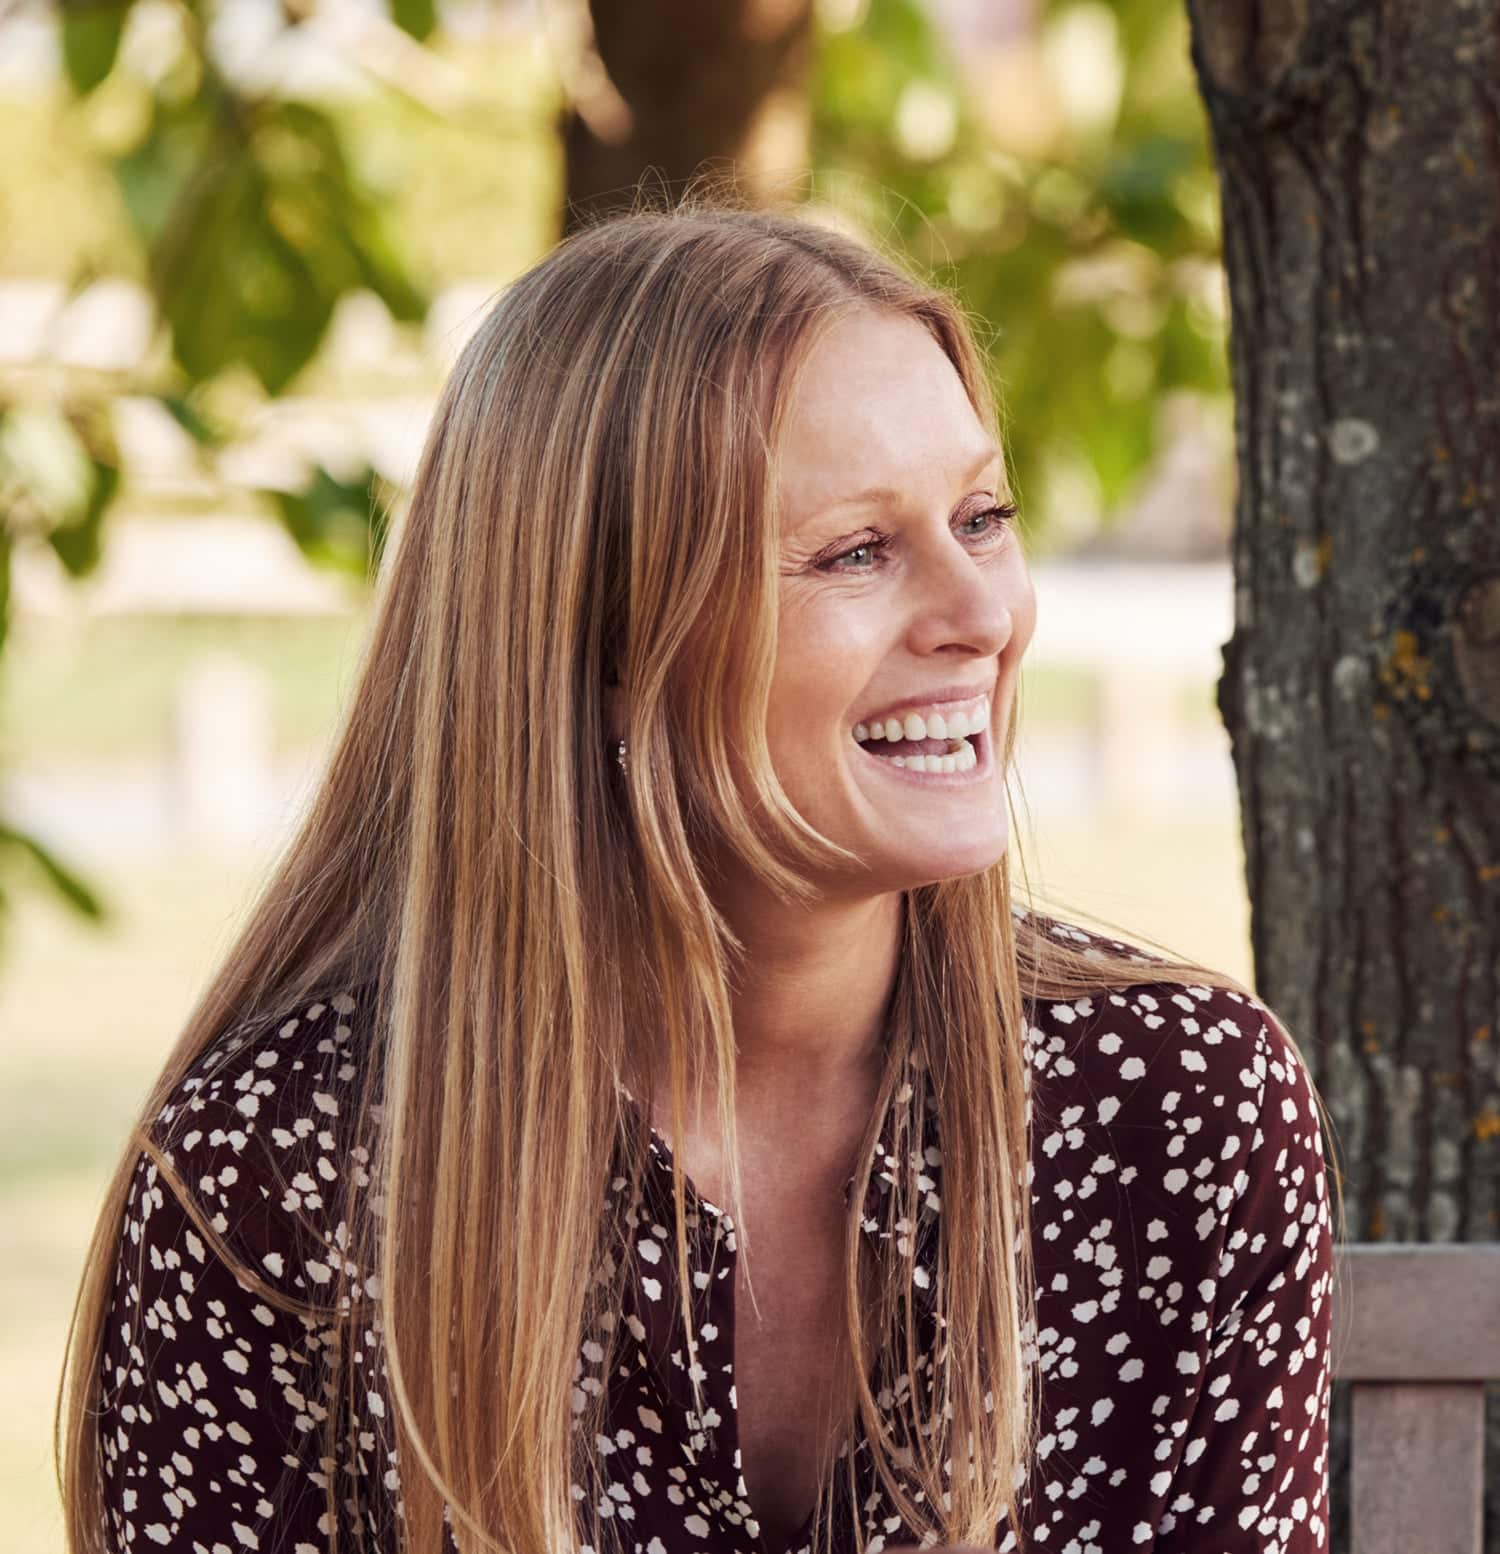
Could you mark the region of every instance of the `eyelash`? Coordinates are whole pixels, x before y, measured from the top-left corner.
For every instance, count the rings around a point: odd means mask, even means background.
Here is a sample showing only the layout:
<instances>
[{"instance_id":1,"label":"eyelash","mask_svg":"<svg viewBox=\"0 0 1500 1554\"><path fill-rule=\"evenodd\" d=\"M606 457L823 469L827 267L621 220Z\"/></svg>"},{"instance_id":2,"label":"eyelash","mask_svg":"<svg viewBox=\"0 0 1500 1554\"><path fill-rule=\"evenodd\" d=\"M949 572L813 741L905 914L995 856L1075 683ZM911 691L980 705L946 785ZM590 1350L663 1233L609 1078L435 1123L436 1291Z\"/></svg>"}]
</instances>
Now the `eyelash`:
<instances>
[{"instance_id":1,"label":"eyelash","mask_svg":"<svg viewBox=\"0 0 1500 1554\"><path fill-rule=\"evenodd\" d=\"M864 540L844 551L816 562L818 571L837 572L847 570L858 573L877 570L876 566L845 569L837 564L862 551L869 550L879 559L885 556L892 542L890 536L877 533L874 538ZM984 532L969 537L984 540L995 530L1004 531L1018 513L1015 504L1006 503L990 507L969 515L963 522L973 522L981 518L997 520Z\"/></svg>"}]
</instances>

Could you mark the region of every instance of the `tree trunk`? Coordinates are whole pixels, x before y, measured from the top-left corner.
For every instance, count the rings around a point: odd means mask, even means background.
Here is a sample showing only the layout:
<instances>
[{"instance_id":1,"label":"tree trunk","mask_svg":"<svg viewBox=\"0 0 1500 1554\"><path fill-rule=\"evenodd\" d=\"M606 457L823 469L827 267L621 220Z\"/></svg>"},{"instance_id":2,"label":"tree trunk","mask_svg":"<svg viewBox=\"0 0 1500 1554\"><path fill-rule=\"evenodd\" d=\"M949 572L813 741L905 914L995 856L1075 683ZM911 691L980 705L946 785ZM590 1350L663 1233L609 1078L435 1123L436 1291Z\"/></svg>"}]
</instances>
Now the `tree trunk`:
<instances>
[{"instance_id":1,"label":"tree trunk","mask_svg":"<svg viewBox=\"0 0 1500 1554\"><path fill-rule=\"evenodd\" d=\"M1211 121L1221 179L1240 481L1235 524L1236 621L1218 690L1239 780L1257 984L1306 1052L1341 1138L1351 1240L1492 1241L1500 1233L1500 499L1500 11L1488 0L1189 0L1195 65ZM1334 1549L1346 1546L1347 1399L1336 1398ZM1486 1549L1500 1554L1500 1471L1489 1473ZM1494 1395L1490 1397L1489 1462L1500 1464Z\"/></svg>"},{"instance_id":2,"label":"tree trunk","mask_svg":"<svg viewBox=\"0 0 1500 1554\"><path fill-rule=\"evenodd\" d=\"M590 0L594 50L581 70L564 122L565 230L575 229L592 215L633 205L644 174L648 191L676 196L697 175L705 171L738 176L747 194L763 195L774 181L805 171L805 88L811 48L811 0Z\"/></svg>"}]
</instances>

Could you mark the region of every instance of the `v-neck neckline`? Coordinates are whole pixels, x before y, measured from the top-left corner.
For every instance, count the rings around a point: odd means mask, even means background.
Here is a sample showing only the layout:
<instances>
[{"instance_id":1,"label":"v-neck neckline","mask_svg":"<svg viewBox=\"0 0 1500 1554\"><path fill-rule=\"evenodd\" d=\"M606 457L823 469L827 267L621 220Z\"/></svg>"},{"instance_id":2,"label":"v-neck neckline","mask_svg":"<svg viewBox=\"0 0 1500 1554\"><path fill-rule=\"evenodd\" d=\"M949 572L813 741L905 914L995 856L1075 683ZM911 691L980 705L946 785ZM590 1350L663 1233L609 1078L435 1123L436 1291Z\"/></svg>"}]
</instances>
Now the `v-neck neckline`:
<instances>
[{"instance_id":1,"label":"v-neck neckline","mask_svg":"<svg viewBox=\"0 0 1500 1554\"><path fill-rule=\"evenodd\" d=\"M710 1299L721 1242L727 1261L718 1273L729 1281L721 1321L727 1323L729 1361L728 1416L708 1434L708 1452L746 1511L745 1522L754 1524L756 1554L806 1554L824 1497L820 1486L812 1505L789 1540L775 1545L768 1541L751 1500L743 1465L744 1457L738 1396L738 1312L736 1224L726 1209L701 1194L691 1176L683 1170L684 1208L689 1221L698 1223L689 1233L701 1247L711 1238L713 1254L700 1270L708 1281L701 1287ZM883 1117L860 1224L871 1245L877 1249L893 1232L882 1229L881 1199L892 1183L898 1161L893 1147L897 1115L915 1098L910 1079L904 1076ZM617 1084L623 1101L638 1123L645 1122L648 1154L657 1171L665 1176L668 1195L676 1156L669 1138L646 1119L639 1102L623 1083ZM923 1168L937 1170L940 1162L933 1158L926 1115L915 1119L910 1144L923 1157ZM843 1463L845 1453L859 1453L862 1435L857 1426L850 1432L843 1452L835 1451L834 1463ZM857 1179L857 1172L845 1181L845 1202ZM918 1304L923 1304L931 1292L919 1285ZM840 1501L834 1496L835 1516Z\"/></svg>"},{"instance_id":2,"label":"v-neck neckline","mask_svg":"<svg viewBox=\"0 0 1500 1554\"><path fill-rule=\"evenodd\" d=\"M684 1171L684 1201L688 1216L708 1214L725 1232L726 1278L724 1317L728 1330L730 1365L729 1410L723 1439L716 1430L712 1437L711 1452L726 1475L732 1477L736 1497L749 1509L745 1521L754 1525L756 1545L761 1554L806 1554L811 1546L811 1536L823 1499L821 1484L814 1494L813 1503L788 1541L771 1543L753 1503L745 1471L738 1388L740 1374L738 1345L739 1299L737 1284L739 1253L734 1238L735 1222L729 1213L700 1194L690 1176ZM669 1139L648 1123L648 1147L658 1168L670 1177L675 1159ZM889 1112L882 1128L879 1147L888 1159L891 1116ZM857 1451L857 1438L851 1435L846 1450ZM627 1090L623 1093L639 1114L639 1106ZM846 1198L856 1179L853 1175L845 1183ZM867 1232L872 1223L867 1213L864 1222ZM842 1461L842 1453L835 1452L835 1461Z\"/></svg>"},{"instance_id":3,"label":"v-neck neckline","mask_svg":"<svg viewBox=\"0 0 1500 1554\"><path fill-rule=\"evenodd\" d=\"M660 1168L668 1175L672 1173L675 1153L670 1139L644 1116L640 1103L632 1091L617 1077L616 1089L627 1110L646 1126L648 1148ZM895 1118L900 1108L909 1105L913 1097L913 1089L909 1077L903 1079L885 1112L875 1146L875 1159L877 1168L883 1161L888 1171L895 1163L893 1148ZM732 1229L732 1221L724 1208L702 1194L690 1174L684 1169L683 1176L685 1201L690 1211L706 1209L713 1217L724 1219ZM872 1173L870 1187L866 1197L865 1229L871 1230L870 1211L878 1204L879 1193L875 1185L882 1173L878 1169ZM857 1178L857 1171L846 1179L843 1189L846 1203ZM926 1130L925 1119L918 1119L917 1138L925 1141Z\"/></svg>"}]
</instances>

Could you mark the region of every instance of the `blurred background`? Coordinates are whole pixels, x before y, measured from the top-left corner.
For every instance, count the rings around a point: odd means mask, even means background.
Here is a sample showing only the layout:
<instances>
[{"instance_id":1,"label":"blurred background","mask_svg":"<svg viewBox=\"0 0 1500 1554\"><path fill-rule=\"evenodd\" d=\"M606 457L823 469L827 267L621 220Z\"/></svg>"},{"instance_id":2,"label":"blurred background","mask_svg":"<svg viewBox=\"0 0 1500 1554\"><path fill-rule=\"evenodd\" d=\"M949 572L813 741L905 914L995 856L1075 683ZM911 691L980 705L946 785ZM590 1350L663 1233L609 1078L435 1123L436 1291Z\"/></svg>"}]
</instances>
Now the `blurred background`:
<instances>
[{"instance_id":1,"label":"blurred background","mask_svg":"<svg viewBox=\"0 0 1500 1554\"><path fill-rule=\"evenodd\" d=\"M100 1188L148 1083L311 790L356 667L383 537L400 508L444 373L495 292L592 210L625 199L646 167L668 195L702 162L734 171L752 195L863 234L960 294L991 354L1041 611L1022 691L1021 785L1031 820L1020 839L1038 895L1078 916L1124 927L1249 979L1250 955L1233 773L1212 690L1233 617L1227 536L1233 480L1215 184L1179 0L722 0L716 7L673 0L108 0L0 0L0 1376L0 1526L16 1554L61 1548L48 1440L64 1331Z\"/></svg>"}]
</instances>

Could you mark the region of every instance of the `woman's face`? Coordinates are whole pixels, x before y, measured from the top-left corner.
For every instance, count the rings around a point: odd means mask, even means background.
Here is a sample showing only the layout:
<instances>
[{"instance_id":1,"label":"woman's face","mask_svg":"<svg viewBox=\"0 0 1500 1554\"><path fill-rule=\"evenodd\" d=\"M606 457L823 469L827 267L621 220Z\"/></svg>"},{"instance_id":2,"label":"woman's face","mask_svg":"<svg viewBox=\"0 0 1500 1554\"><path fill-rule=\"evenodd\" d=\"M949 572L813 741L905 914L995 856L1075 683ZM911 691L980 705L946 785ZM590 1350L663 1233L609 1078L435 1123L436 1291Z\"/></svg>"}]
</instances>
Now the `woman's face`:
<instances>
[{"instance_id":1,"label":"woman's face","mask_svg":"<svg viewBox=\"0 0 1500 1554\"><path fill-rule=\"evenodd\" d=\"M1000 762L1021 658L1035 627L1035 596L1012 517L1000 454L942 349L921 325L905 317L869 311L841 320L817 345L797 386L782 447L779 642L769 708L769 742L776 773L796 808L819 832L863 858L862 886L894 891L978 871L1005 854L1009 827Z\"/></svg>"}]
</instances>

